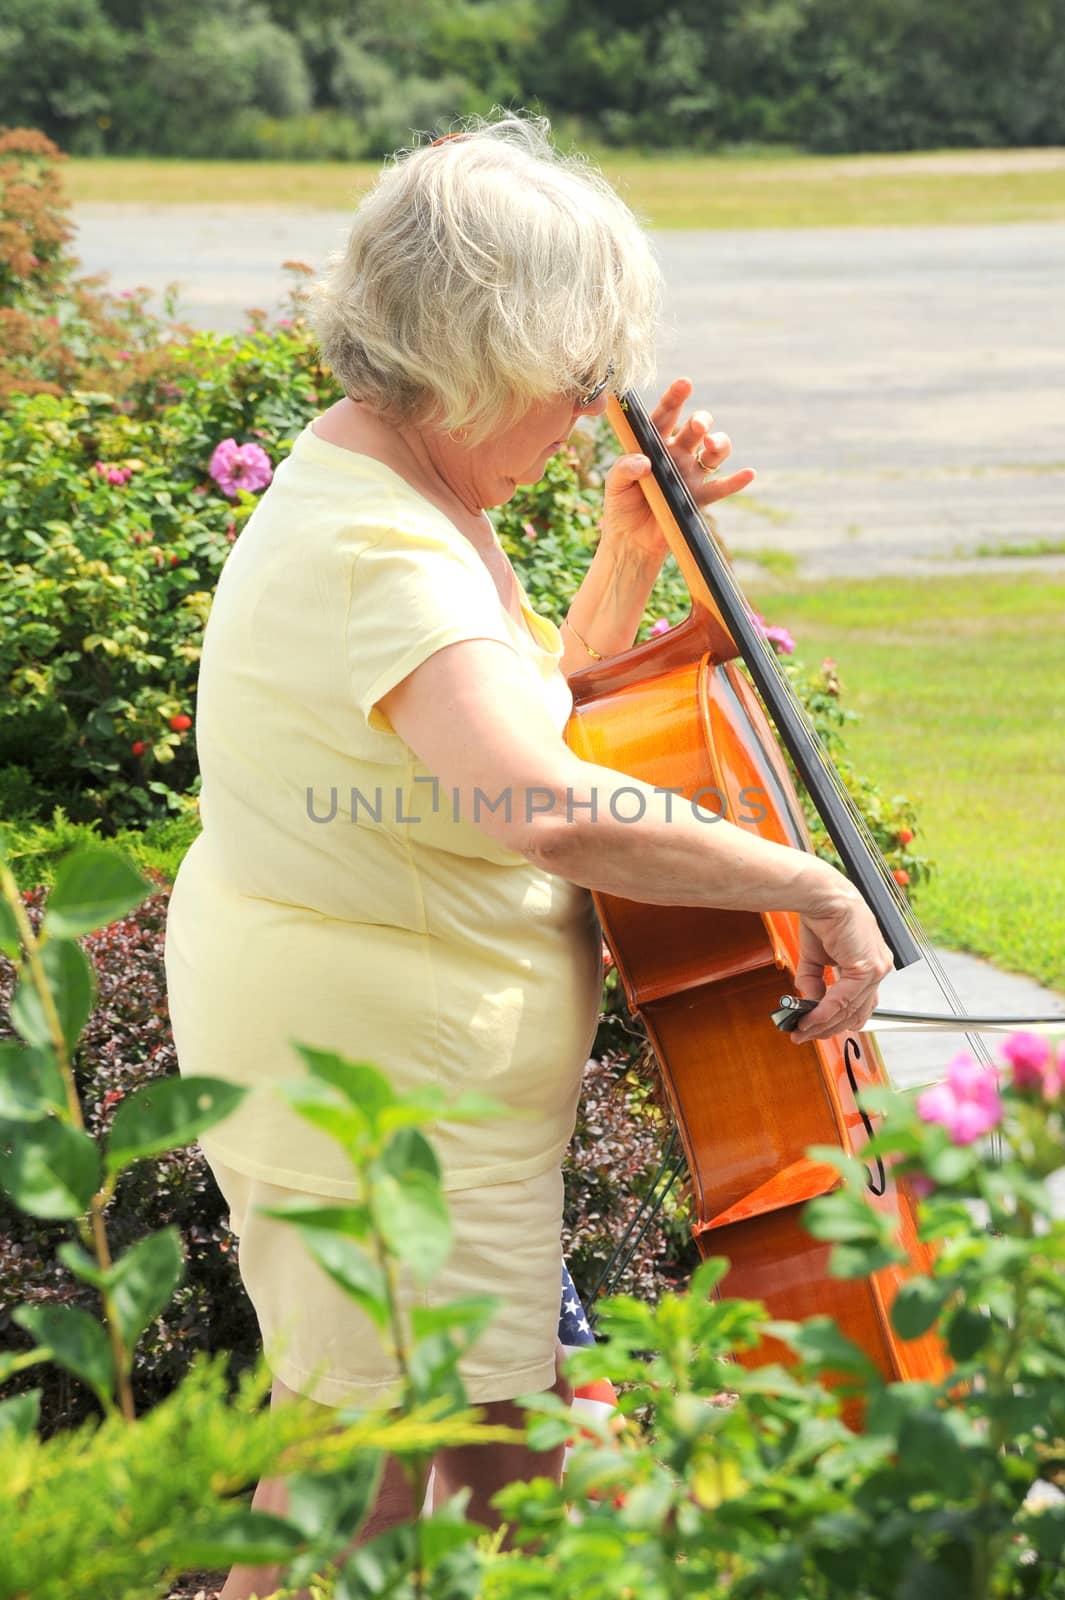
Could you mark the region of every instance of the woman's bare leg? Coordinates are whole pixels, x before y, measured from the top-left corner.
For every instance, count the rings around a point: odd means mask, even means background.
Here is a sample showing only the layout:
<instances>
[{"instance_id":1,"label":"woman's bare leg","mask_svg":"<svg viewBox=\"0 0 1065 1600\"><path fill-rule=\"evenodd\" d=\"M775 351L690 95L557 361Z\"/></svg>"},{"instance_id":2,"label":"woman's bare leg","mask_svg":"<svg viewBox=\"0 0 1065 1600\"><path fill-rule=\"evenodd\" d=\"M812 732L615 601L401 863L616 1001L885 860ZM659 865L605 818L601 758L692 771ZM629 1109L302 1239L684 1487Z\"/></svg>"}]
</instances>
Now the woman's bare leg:
<instances>
[{"instance_id":1,"label":"woman's bare leg","mask_svg":"<svg viewBox=\"0 0 1065 1600\"><path fill-rule=\"evenodd\" d=\"M550 1451L535 1452L522 1442L513 1445L489 1444L448 1448L438 1453L434 1463L433 1502L438 1506L461 1488L470 1487L471 1494L465 1510L468 1518L492 1529L498 1528L503 1520L489 1502L495 1493L509 1483L545 1476L561 1482L565 1446L561 1444ZM524 1428L527 1413L511 1399L480 1405L487 1423ZM561 1374L562 1349L556 1346L556 1379L551 1391L568 1403L572 1402L573 1388Z\"/></svg>"},{"instance_id":2,"label":"woman's bare leg","mask_svg":"<svg viewBox=\"0 0 1065 1600\"><path fill-rule=\"evenodd\" d=\"M434 1461L433 1502L438 1505L465 1486L472 1490L465 1512L470 1519L490 1528L498 1528L502 1519L489 1503L494 1493L507 1484L545 1475L561 1481L564 1445L547 1452L533 1452L523 1443L511 1445L492 1444L456 1447L439 1452ZM417 1515L422 1505L413 1503L408 1482L397 1459L389 1456L374 1507L361 1531L335 1560L339 1566L357 1546ZM258 1567L236 1565L231 1569L218 1600L264 1600L279 1588L282 1565ZM285 1477L262 1478L252 1499L252 1507L285 1517L289 1505ZM512 1400L487 1403L480 1408L488 1423L523 1428L526 1412ZM271 1394L271 1409L299 1398L275 1377ZM561 1346L556 1347L556 1380L551 1390L569 1403L573 1390L559 1372ZM309 1589L301 1590L295 1600L312 1600Z\"/></svg>"},{"instance_id":3,"label":"woman's bare leg","mask_svg":"<svg viewBox=\"0 0 1065 1600\"><path fill-rule=\"evenodd\" d=\"M389 1456L373 1510L359 1533L335 1560L339 1566L356 1547L388 1529L411 1519L415 1510L407 1481L397 1458ZM283 1565L258 1566L234 1565L219 1595L219 1600L264 1600L279 1588ZM252 1508L285 1517L289 1508L286 1478L278 1476L260 1480L252 1499ZM271 1393L271 1410L300 1397L275 1377ZM301 1589L295 1600L311 1600L310 1589Z\"/></svg>"}]
</instances>

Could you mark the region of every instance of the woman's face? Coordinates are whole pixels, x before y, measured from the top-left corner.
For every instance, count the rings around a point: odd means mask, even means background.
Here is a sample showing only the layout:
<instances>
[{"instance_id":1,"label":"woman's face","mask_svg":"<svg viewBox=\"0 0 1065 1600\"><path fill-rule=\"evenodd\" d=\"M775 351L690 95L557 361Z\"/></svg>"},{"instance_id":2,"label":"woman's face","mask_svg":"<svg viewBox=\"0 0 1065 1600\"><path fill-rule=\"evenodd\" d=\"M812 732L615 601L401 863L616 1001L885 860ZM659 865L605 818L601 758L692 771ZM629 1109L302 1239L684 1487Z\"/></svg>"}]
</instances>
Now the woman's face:
<instances>
[{"instance_id":1,"label":"woman's face","mask_svg":"<svg viewBox=\"0 0 1065 1600\"><path fill-rule=\"evenodd\" d=\"M511 498L519 484L536 482L543 476L548 459L560 449L581 417L601 415L607 407L606 391L589 404L583 406L577 396L563 396L535 403L518 419L478 446L464 451L471 486L479 504L485 507L502 504Z\"/></svg>"}]
</instances>

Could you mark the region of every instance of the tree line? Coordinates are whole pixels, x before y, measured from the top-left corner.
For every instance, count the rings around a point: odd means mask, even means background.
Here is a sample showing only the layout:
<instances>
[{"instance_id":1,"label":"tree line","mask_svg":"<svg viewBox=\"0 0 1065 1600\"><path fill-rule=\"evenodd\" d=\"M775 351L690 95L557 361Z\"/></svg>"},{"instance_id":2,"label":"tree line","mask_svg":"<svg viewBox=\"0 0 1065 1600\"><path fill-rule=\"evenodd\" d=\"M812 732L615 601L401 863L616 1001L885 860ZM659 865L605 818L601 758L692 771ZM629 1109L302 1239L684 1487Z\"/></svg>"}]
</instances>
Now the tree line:
<instances>
[{"instance_id":1,"label":"tree line","mask_svg":"<svg viewBox=\"0 0 1065 1600\"><path fill-rule=\"evenodd\" d=\"M563 134L593 143L704 152L756 143L830 152L1065 144L1065 0L733 0L512 0L0 0L0 116L6 124L39 127L70 153L357 159L378 156L410 142L412 131L442 130L457 117L503 105L544 110Z\"/></svg>"}]
</instances>

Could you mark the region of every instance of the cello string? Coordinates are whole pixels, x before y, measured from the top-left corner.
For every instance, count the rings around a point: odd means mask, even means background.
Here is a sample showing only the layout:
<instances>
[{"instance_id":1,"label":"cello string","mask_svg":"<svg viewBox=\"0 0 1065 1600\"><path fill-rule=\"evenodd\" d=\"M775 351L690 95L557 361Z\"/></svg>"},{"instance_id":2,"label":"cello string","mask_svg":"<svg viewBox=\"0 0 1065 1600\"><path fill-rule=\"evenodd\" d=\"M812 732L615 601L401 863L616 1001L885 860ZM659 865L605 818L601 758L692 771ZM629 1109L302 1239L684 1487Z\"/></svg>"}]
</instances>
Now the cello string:
<instances>
[{"instance_id":1,"label":"cello string","mask_svg":"<svg viewBox=\"0 0 1065 1600\"><path fill-rule=\"evenodd\" d=\"M875 870L922 953L922 959L940 991L956 1013L965 1013L966 1006L922 928L913 910L894 878L861 812L827 753L805 706L800 702L774 649L753 624L751 645L758 652L765 670L777 679L788 698L795 703L797 730L808 756L847 812ZM671 486L690 516L693 530L717 549L715 538L680 472L662 443L662 470L669 475ZM728 562L722 557L719 562L721 580L736 602L754 625L753 609L741 589ZM620 399L624 410L648 429L658 433L638 396L628 393ZM980 1036L965 1032L970 1049L990 1069L992 1056Z\"/></svg>"},{"instance_id":2,"label":"cello string","mask_svg":"<svg viewBox=\"0 0 1065 1600\"><path fill-rule=\"evenodd\" d=\"M652 1183L612 1250L585 1299L590 1321L595 1322L590 1310L603 1294L612 1293L650 1227L663 1208L664 1204L686 1163L683 1151L677 1151L678 1129L674 1124Z\"/></svg>"}]
</instances>

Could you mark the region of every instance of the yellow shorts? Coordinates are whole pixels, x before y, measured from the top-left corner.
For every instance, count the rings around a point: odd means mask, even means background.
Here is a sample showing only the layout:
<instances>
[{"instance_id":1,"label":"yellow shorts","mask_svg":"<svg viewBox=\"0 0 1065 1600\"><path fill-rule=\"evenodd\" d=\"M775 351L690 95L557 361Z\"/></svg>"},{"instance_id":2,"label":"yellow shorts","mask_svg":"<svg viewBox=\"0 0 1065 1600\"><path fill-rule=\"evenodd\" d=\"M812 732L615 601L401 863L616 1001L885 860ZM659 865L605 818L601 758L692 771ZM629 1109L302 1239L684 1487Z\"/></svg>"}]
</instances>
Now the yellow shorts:
<instances>
[{"instance_id":1,"label":"yellow shorts","mask_svg":"<svg viewBox=\"0 0 1065 1600\"><path fill-rule=\"evenodd\" d=\"M555 1356L561 1285L562 1174L558 1167L530 1179L447 1193L454 1233L451 1256L427 1288L404 1287L407 1304L441 1305L464 1296L490 1294L500 1301L492 1321L459 1363L469 1400L484 1403L548 1390L555 1381ZM398 1380L395 1364L382 1346L376 1326L310 1256L295 1225L258 1214L256 1207L280 1205L305 1192L273 1185L209 1158L208 1163L229 1209L231 1230L239 1236L239 1272L257 1316L270 1371L292 1390L330 1407L372 1405ZM336 1203L327 1196L312 1197L324 1204Z\"/></svg>"}]
</instances>

